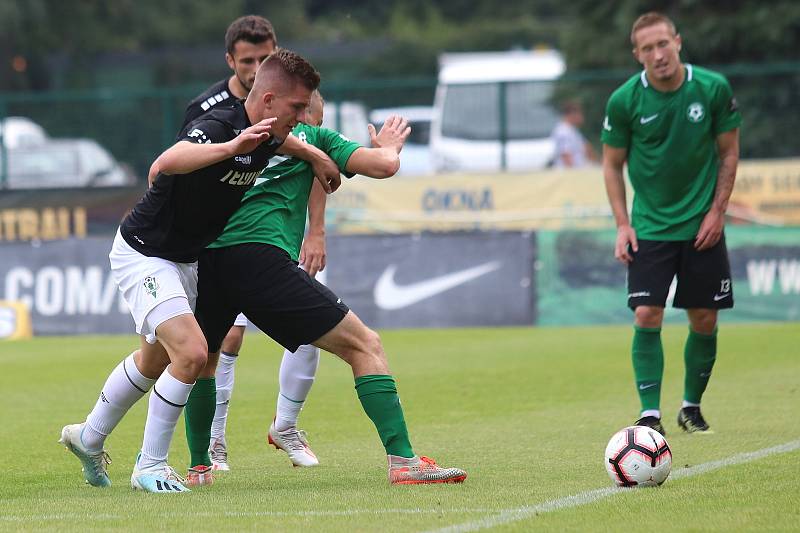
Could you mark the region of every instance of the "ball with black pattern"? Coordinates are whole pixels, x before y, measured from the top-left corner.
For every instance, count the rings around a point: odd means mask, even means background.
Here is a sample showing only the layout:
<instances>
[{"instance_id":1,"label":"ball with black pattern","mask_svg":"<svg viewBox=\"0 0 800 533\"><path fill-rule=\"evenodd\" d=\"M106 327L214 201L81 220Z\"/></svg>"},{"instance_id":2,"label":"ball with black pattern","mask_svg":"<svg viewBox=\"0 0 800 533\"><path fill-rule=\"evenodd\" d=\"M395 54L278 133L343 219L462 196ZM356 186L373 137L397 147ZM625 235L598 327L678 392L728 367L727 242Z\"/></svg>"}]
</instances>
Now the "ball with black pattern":
<instances>
[{"instance_id":1,"label":"ball with black pattern","mask_svg":"<svg viewBox=\"0 0 800 533\"><path fill-rule=\"evenodd\" d=\"M605 466L610 477L615 484L622 487L637 487L658 486L665 482L671 470L672 458L672 452L664 436L652 428L641 426L631 426L623 429L614 434L607 445L605 452Z\"/></svg>"}]
</instances>

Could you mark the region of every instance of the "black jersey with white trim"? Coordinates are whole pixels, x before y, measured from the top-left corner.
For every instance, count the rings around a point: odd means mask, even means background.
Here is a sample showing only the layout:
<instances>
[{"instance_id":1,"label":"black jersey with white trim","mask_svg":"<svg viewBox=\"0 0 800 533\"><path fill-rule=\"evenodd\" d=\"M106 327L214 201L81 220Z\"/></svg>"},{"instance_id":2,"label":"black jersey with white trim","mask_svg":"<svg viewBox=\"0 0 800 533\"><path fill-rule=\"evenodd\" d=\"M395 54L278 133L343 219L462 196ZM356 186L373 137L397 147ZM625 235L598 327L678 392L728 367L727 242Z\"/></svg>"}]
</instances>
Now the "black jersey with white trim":
<instances>
[{"instance_id":1,"label":"black jersey with white trim","mask_svg":"<svg viewBox=\"0 0 800 533\"><path fill-rule=\"evenodd\" d=\"M186 263L196 261L201 251L221 234L229 218L239 206L242 196L252 186L282 142L273 137L250 153L236 156L186 174L167 175L159 173L150 188L121 224L121 235L129 245L144 255L160 257L172 261ZM237 100L232 106L211 110L188 126L180 140L198 143L223 143L235 138L243 130L251 125L242 103Z\"/></svg>"},{"instance_id":2,"label":"black jersey with white trim","mask_svg":"<svg viewBox=\"0 0 800 533\"><path fill-rule=\"evenodd\" d=\"M184 130L188 124L221 104L227 107L233 104L237 99L231 91L228 84L229 78L226 78L212 85L202 93L193 99L187 106L183 122L180 128L180 132Z\"/></svg>"}]
</instances>

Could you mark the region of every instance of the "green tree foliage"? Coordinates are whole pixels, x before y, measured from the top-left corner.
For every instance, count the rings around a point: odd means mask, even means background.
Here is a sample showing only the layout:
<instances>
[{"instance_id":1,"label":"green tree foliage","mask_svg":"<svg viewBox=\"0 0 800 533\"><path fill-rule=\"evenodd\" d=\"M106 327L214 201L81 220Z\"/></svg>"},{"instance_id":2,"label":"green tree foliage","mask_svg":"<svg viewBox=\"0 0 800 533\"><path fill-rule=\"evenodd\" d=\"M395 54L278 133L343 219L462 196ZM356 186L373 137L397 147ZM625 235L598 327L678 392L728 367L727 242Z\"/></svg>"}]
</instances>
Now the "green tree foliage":
<instances>
[{"instance_id":1,"label":"green tree foliage","mask_svg":"<svg viewBox=\"0 0 800 533\"><path fill-rule=\"evenodd\" d=\"M607 3L588 0L573 0L568 6L567 24L563 25L560 43L571 70L619 68L621 73L632 74L641 68L631 54L630 28L636 17L649 10L661 11L673 19L683 42L681 56L684 61L718 69L726 73L733 87L744 118L742 145L742 157L786 157L800 155L800 142L794 133L800 125L797 112L786 114L786 110L796 107L796 98L800 91L800 77L796 68L765 68L760 75L753 76L753 68L737 69L736 65L741 63L758 64L797 61L800 47L800 2L785 0L762 1L754 0L707 1L693 0L623 0ZM604 112L599 103L604 103L617 84L612 77L590 83L563 83L561 94L578 95L585 103L589 138L597 142L597 131Z\"/></svg>"},{"instance_id":2,"label":"green tree foliage","mask_svg":"<svg viewBox=\"0 0 800 533\"><path fill-rule=\"evenodd\" d=\"M558 92L559 98L579 96L586 104L587 136L595 140L605 101L613 88L640 68L631 55L630 26L637 16L648 10L660 10L674 19L683 39L683 60L719 69L729 75L745 117L743 153L748 156L800 154L800 141L795 140L799 113L786 111L796 106L800 82L796 69L765 69L758 77L737 74L735 65L798 61L800 46L800 2L793 0L618 0L610 3L593 0L517 0L508 3L495 0L387 0L369 3L353 0L299 0L273 4L257 0L31 0L21 1L0 0L0 91L85 88L102 86L135 87L184 85L194 82L200 87L225 74L222 46L224 29L234 17L251 13L265 16L274 23L280 43L300 50L322 70L325 82L358 84L355 80L382 78L406 79L435 76L439 54L448 51L527 49L547 44L563 51L569 71ZM431 101L432 89L413 93L405 103Z\"/></svg>"}]
</instances>

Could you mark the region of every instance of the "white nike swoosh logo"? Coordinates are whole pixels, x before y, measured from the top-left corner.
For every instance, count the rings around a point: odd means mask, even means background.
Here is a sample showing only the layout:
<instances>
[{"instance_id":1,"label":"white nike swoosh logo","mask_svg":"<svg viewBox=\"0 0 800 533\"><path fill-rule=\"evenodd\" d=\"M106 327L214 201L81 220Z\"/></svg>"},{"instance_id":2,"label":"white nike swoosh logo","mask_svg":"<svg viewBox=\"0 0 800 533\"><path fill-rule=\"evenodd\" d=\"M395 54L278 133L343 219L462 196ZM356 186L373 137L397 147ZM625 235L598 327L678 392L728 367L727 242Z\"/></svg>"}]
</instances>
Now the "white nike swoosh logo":
<instances>
[{"instance_id":1,"label":"white nike swoosh logo","mask_svg":"<svg viewBox=\"0 0 800 533\"><path fill-rule=\"evenodd\" d=\"M394 280L394 275L397 269L397 265L389 265L378 280L374 290L374 297L376 305L380 308L386 310L394 310L406 307L484 275L501 267L501 261L492 261L482 265L403 286L397 285Z\"/></svg>"},{"instance_id":2,"label":"white nike swoosh logo","mask_svg":"<svg viewBox=\"0 0 800 533\"><path fill-rule=\"evenodd\" d=\"M730 296L731 293L725 293L727 294L720 295L718 294L713 297L714 301L719 301L729 296Z\"/></svg>"},{"instance_id":3,"label":"white nike swoosh logo","mask_svg":"<svg viewBox=\"0 0 800 533\"><path fill-rule=\"evenodd\" d=\"M657 118L658 114L653 115L648 117L641 117L640 120L640 124L646 124Z\"/></svg>"},{"instance_id":4,"label":"white nike swoosh logo","mask_svg":"<svg viewBox=\"0 0 800 533\"><path fill-rule=\"evenodd\" d=\"M651 383L649 384L643 384L639 385L639 390L645 390L649 388L651 388L657 385L656 383Z\"/></svg>"}]
</instances>

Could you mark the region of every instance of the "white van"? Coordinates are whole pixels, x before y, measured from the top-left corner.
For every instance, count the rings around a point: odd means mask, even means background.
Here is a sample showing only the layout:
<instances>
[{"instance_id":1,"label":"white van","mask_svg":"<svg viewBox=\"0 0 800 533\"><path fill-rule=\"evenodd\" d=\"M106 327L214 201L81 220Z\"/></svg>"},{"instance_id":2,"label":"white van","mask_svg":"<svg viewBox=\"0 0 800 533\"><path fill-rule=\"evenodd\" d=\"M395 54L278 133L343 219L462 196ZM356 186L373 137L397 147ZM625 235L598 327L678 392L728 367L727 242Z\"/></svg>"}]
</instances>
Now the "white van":
<instances>
[{"instance_id":1,"label":"white van","mask_svg":"<svg viewBox=\"0 0 800 533\"><path fill-rule=\"evenodd\" d=\"M544 168L552 163L555 151L550 135L559 118L552 101L555 82L565 71L565 63L561 54L554 50L460 53L442 54L439 59L440 66L431 129L431 147L432 161L436 171L475 171L522 170Z\"/></svg>"}]
</instances>

